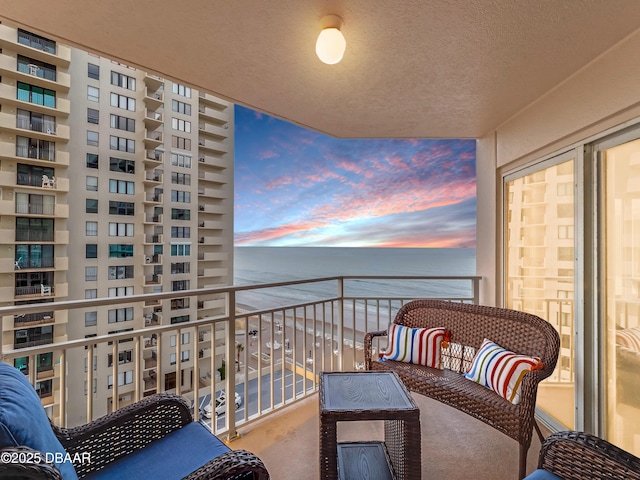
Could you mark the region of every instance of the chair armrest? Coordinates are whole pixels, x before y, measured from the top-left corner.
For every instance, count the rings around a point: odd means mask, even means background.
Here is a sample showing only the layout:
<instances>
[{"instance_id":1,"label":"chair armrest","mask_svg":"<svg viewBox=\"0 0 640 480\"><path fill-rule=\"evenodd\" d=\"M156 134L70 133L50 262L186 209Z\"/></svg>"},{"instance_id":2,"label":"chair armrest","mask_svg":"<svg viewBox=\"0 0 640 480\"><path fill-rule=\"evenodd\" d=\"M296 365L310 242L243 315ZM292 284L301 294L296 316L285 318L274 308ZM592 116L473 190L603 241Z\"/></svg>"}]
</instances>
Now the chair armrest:
<instances>
[{"instance_id":1,"label":"chair armrest","mask_svg":"<svg viewBox=\"0 0 640 480\"><path fill-rule=\"evenodd\" d=\"M566 480L578 480L588 478L601 478L625 480L640 480L640 459L629 453L596 436L582 432L568 431L552 434L544 440L540 454L538 468L546 470Z\"/></svg>"},{"instance_id":2,"label":"chair armrest","mask_svg":"<svg viewBox=\"0 0 640 480\"><path fill-rule=\"evenodd\" d=\"M145 397L140 401L117 410L84 425L73 428L65 429L52 425L54 432L68 453L73 454L90 454L91 462L75 465L77 473L81 477L106 465L121 457L143 448L154 440L158 439L192 422L192 416L190 408L182 398L172 394L161 393Z\"/></svg>"},{"instance_id":3,"label":"chair armrest","mask_svg":"<svg viewBox=\"0 0 640 480\"><path fill-rule=\"evenodd\" d=\"M381 331L377 331L367 332L364 337L364 349L365 367L366 371L371 369L372 357L372 344L373 338L381 336L388 336L388 330L383 330Z\"/></svg>"},{"instance_id":4,"label":"chair armrest","mask_svg":"<svg viewBox=\"0 0 640 480\"><path fill-rule=\"evenodd\" d=\"M0 449L0 478L40 479L55 480L62 480L61 474L57 467L53 464L46 463L43 453L25 446L7 447Z\"/></svg>"},{"instance_id":5,"label":"chair armrest","mask_svg":"<svg viewBox=\"0 0 640 480\"><path fill-rule=\"evenodd\" d=\"M233 479L262 480L269 480L270 476L264 464L257 456L250 452L243 450L232 450L221 455L211 460L205 465L182 480L201 480L210 479L220 480Z\"/></svg>"}]
</instances>

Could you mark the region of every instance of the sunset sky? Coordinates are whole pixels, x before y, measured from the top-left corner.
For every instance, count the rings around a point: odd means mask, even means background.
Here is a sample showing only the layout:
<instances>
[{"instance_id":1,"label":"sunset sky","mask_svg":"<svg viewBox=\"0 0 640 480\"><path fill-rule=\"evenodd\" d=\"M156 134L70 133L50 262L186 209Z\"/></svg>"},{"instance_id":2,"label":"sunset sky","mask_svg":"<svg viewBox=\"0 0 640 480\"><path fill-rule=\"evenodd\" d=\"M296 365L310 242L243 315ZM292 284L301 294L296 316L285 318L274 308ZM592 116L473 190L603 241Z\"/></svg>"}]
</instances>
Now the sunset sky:
<instances>
[{"instance_id":1,"label":"sunset sky","mask_svg":"<svg viewBox=\"0 0 640 480\"><path fill-rule=\"evenodd\" d=\"M303 246L369 247L475 247L476 195L475 140L369 139L338 139L282 121L247 108L235 106L235 245L240 246Z\"/></svg>"}]
</instances>

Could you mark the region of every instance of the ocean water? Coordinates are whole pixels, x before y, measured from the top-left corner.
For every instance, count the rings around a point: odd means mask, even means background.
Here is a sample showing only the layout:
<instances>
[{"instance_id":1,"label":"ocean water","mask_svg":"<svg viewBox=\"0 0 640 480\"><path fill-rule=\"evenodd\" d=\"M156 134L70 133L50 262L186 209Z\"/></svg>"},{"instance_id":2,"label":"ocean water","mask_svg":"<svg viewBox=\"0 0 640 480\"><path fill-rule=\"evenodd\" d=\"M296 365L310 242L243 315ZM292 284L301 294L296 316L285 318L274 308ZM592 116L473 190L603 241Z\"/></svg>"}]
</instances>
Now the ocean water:
<instances>
[{"instance_id":1,"label":"ocean water","mask_svg":"<svg viewBox=\"0 0 640 480\"><path fill-rule=\"evenodd\" d=\"M238 286L334 276L409 276L416 275L439 276L475 276L475 249L378 248L268 247L235 247L235 259L234 282ZM389 297L405 295L412 298L423 297L467 297L471 295L470 281L364 280L347 280L345 284L345 296ZM237 302L251 309L259 309L311 301L321 297L337 296L336 281L315 284L272 288L263 290L238 293Z\"/></svg>"}]
</instances>

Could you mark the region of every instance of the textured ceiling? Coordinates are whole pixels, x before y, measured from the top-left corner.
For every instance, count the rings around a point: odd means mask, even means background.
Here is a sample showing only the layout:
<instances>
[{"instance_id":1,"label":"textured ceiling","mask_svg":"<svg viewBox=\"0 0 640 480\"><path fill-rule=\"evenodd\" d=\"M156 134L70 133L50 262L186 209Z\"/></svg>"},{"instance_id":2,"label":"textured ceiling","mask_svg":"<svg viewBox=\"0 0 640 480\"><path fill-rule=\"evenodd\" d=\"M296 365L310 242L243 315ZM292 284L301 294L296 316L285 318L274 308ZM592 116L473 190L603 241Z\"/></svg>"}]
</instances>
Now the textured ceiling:
<instances>
[{"instance_id":1,"label":"textured ceiling","mask_svg":"<svg viewBox=\"0 0 640 480\"><path fill-rule=\"evenodd\" d=\"M1 0L0 15L13 24L19 24L56 39L192 85L232 101L338 137L479 137L494 129L640 27L640 0L359 0L339 1L289 0L55 0ZM315 57L314 48L321 16L333 13L343 17L347 49L342 63L325 66Z\"/></svg>"}]
</instances>

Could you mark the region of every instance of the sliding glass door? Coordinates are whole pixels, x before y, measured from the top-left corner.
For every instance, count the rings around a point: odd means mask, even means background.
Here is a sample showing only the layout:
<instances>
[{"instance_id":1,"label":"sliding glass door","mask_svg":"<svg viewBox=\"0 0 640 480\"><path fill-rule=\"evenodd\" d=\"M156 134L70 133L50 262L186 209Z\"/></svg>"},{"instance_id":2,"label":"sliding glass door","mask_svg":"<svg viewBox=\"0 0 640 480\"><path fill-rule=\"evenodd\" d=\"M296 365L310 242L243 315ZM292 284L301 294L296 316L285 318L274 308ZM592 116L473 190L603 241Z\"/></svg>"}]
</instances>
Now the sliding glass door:
<instances>
[{"instance_id":1,"label":"sliding glass door","mask_svg":"<svg viewBox=\"0 0 640 480\"><path fill-rule=\"evenodd\" d=\"M604 414L602 420L606 438L622 448L632 452L636 455L640 455L640 138L622 143L613 141L598 146L600 160L599 168L600 232L601 256L600 261L601 321L600 332L602 336L603 400Z\"/></svg>"},{"instance_id":2,"label":"sliding glass door","mask_svg":"<svg viewBox=\"0 0 640 480\"><path fill-rule=\"evenodd\" d=\"M539 386L537 406L557 423L567 428L574 428L575 410L575 341L574 328L575 256L574 252L575 212L574 190L575 180L573 155L564 155L512 175L505 178L504 217L504 302L506 307L535 314L551 323L560 334L561 348L557 366L553 374Z\"/></svg>"}]
</instances>

